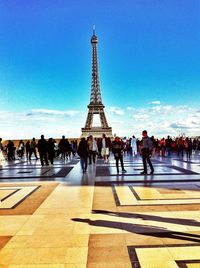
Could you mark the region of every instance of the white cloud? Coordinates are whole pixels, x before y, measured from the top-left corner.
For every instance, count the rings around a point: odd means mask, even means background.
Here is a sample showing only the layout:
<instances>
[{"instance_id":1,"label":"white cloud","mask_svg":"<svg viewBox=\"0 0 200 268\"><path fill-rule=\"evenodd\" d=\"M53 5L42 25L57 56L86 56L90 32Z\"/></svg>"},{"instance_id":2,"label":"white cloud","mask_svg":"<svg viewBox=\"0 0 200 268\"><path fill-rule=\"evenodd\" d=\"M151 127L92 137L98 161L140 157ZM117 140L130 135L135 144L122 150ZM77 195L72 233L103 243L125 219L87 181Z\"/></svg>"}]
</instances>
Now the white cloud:
<instances>
[{"instance_id":1,"label":"white cloud","mask_svg":"<svg viewBox=\"0 0 200 268\"><path fill-rule=\"evenodd\" d=\"M122 136L132 136L133 134L137 137L141 137L141 133L143 129L147 129L149 135L153 135L157 137L161 137L169 135L174 136L184 133L190 136L200 135L200 117L199 108L183 105L167 105L158 105L139 108L130 107L120 108L115 106L109 107L105 110L106 117L109 125L113 128L113 133ZM68 110L64 111L60 110L42 109L34 109L24 112L20 112L0 111L0 136L5 139L24 138L31 138L32 136L39 137L42 133L47 137L52 137L56 138L65 135L69 137L79 137L81 134L81 128L84 127L87 114L87 109L84 113L78 110Z\"/></svg>"},{"instance_id":2,"label":"white cloud","mask_svg":"<svg viewBox=\"0 0 200 268\"><path fill-rule=\"evenodd\" d=\"M73 116L77 115L80 111L75 110L71 110L63 111L59 110L43 109L32 109L32 112L29 114L27 115L40 114L55 115Z\"/></svg>"},{"instance_id":3,"label":"white cloud","mask_svg":"<svg viewBox=\"0 0 200 268\"><path fill-rule=\"evenodd\" d=\"M148 119L149 117L149 115L147 114L135 114L137 115L133 115L133 117L136 121Z\"/></svg>"},{"instance_id":4,"label":"white cloud","mask_svg":"<svg viewBox=\"0 0 200 268\"><path fill-rule=\"evenodd\" d=\"M149 104L160 105L161 103L161 102L157 100L158 101L153 101Z\"/></svg>"},{"instance_id":5,"label":"white cloud","mask_svg":"<svg viewBox=\"0 0 200 268\"><path fill-rule=\"evenodd\" d=\"M118 108L114 106L110 107L109 107L108 111L111 113L112 113L116 115L120 116L124 115L124 110L120 108Z\"/></svg>"},{"instance_id":6,"label":"white cloud","mask_svg":"<svg viewBox=\"0 0 200 268\"><path fill-rule=\"evenodd\" d=\"M134 109L134 108L130 106L129 106L125 108L129 111L135 110Z\"/></svg>"}]
</instances>

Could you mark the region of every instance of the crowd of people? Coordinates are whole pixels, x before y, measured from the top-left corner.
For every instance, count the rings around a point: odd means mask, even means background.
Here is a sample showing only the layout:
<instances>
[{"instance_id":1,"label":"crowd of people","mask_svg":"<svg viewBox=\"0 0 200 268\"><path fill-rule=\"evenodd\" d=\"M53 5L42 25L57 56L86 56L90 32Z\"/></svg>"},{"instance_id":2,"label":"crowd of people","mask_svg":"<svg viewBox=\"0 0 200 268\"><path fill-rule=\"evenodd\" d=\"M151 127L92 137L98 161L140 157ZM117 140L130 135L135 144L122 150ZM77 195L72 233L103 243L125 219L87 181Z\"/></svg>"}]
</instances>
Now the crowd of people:
<instances>
[{"instance_id":1,"label":"crowd of people","mask_svg":"<svg viewBox=\"0 0 200 268\"><path fill-rule=\"evenodd\" d=\"M44 164L49 165L49 163L53 165L54 159L56 157L60 157L65 160L66 159L70 158L74 155L76 154L77 148L77 140L70 142L63 135L61 140L60 140L58 144L55 139L51 138L50 137L47 141L44 137L44 135L41 135L41 137L37 142L35 138L31 140L26 141L26 143L22 140L21 139L16 147L13 141L9 140L7 144L3 145L2 143L2 139L0 137L0 150L1 154L0 159L2 159L2 158L6 160L11 161L15 160L16 158L21 159L25 156L28 161L29 161L33 160L32 159L33 154L36 160L40 158L41 165L44 166Z\"/></svg>"},{"instance_id":2,"label":"crowd of people","mask_svg":"<svg viewBox=\"0 0 200 268\"><path fill-rule=\"evenodd\" d=\"M186 155L188 159L190 158L192 153L195 152L200 151L200 141L198 138L180 137L172 138L169 136L166 138L157 139L152 136L151 139L153 143L153 148L152 155L159 155L164 157L167 156L171 156L171 154L179 156L183 156ZM132 138L126 140L125 143L125 150L128 152L132 153L133 155L137 155L137 150L139 150L141 144L141 140L137 139L133 136Z\"/></svg>"},{"instance_id":3,"label":"crowd of people","mask_svg":"<svg viewBox=\"0 0 200 268\"><path fill-rule=\"evenodd\" d=\"M122 172L126 172L123 161L123 155L126 153L132 155L134 158L141 154L144 168L142 174L147 174L147 162L153 175L154 169L151 160L151 156L156 156L169 157L173 154L182 157L186 155L187 159L191 158L191 154L200 150L200 140L197 138L180 137L172 139L169 135L167 138L157 139L153 137L148 137L146 129L142 133L142 139L138 139L134 136L129 139L122 139L116 136L112 140L104 134L101 138L94 138L91 134L87 139L82 137L79 143L75 140L70 142L64 135L57 144L54 138L45 139L43 134L38 141L34 138L25 142L21 139L16 147L14 142L10 140L6 144L2 145L2 140L0 137L0 159L5 159L9 161L15 160L17 156L21 160L25 155L27 160L31 161L33 155L37 161L39 158L42 166L46 165L53 164L56 157L59 157L64 160L72 157L77 154L80 158L81 166L84 174L87 170L87 166L96 163L97 158L102 158L105 163L109 162L109 157L112 152L116 161L116 165L117 173L119 173L119 162L121 165Z\"/></svg>"}]
</instances>

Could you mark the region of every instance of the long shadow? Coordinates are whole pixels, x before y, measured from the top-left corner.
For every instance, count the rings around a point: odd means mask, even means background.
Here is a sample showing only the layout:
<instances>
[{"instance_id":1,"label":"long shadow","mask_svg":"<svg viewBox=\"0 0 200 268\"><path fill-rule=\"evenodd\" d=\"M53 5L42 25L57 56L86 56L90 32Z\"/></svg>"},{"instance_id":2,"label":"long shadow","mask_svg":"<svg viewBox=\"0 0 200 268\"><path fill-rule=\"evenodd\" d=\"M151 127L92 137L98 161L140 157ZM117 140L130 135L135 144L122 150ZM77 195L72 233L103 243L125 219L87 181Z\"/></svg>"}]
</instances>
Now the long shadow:
<instances>
[{"instance_id":1,"label":"long shadow","mask_svg":"<svg viewBox=\"0 0 200 268\"><path fill-rule=\"evenodd\" d=\"M147 236L155 237L160 238L167 238L176 239L194 242L200 243L200 235L190 234L182 232L179 232L168 230L165 228L161 228L153 226L141 225L137 224L123 223L110 221L100 220L95 220L76 218L72 218L73 221L80 222L84 222L92 226L99 226L103 227L119 229L127 231L131 233L141 234Z\"/></svg>"},{"instance_id":2,"label":"long shadow","mask_svg":"<svg viewBox=\"0 0 200 268\"><path fill-rule=\"evenodd\" d=\"M200 222L199 222L195 220L186 219L174 218L169 218L157 216L152 215L148 215L133 213L119 212L115 212L104 210L92 210L93 213L100 214L104 214L112 216L122 217L129 218L137 218L145 220L153 221L170 223L183 225L194 226L199 226L200 228Z\"/></svg>"}]
</instances>

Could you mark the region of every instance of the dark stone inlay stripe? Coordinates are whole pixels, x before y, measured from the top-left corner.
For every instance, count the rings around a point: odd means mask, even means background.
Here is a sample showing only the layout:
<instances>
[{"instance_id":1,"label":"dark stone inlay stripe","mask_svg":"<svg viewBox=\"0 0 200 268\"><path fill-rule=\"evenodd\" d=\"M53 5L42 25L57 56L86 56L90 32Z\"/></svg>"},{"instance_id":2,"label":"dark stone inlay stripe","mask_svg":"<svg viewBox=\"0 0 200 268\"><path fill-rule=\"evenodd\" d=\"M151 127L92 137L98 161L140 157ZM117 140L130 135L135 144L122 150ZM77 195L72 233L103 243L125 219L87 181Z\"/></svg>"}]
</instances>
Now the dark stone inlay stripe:
<instances>
[{"instance_id":1,"label":"dark stone inlay stripe","mask_svg":"<svg viewBox=\"0 0 200 268\"><path fill-rule=\"evenodd\" d=\"M176 265L177 264L179 268L188 268L187 264L199 264L200 262L200 260L178 260L180 261L176 261Z\"/></svg>"},{"instance_id":2,"label":"dark stone inlay stripe","mask_svg":"<svg viewBox=\"0 0 200 268\"><path fill-rule=\"evenodd\" d=\"M133 186L130 185L128 186L133 194L136 198L137 200L142 201L146 201L161 200L183 200L181 199L185 200L189 199L190 200L200 199L200 197L198 198L191 198L193 197L189 198L182 198L184 197L178 198L171 198L163 199L165 198L161 199L156 198L154 199L141 199L137 193L134 189ZM153 188L154 187L150 187L148 188ZM178 190L182 190L180 189L175 189ZM172 189L171 189L169 190L174 190ZM145 187L147 188L149 187Z\"/></svg>"},{"instance_id":3,"label":"dark stone inlay stripe","mask_svg":"<svg viewBox=\"0 0 200 268\"><path fill-rule=\"evenodd\" d=\"M139 248L156 248L179 247L191 247L200 246L200 243L196 243L194 244L177 244L171 245L173 244L163 245L151 245L127 246L129 256L132 267L139 268L141 268L137 254L136 249ZM187 264L196 264L200 263L200 260L198 259L196 260L177 260L179 261L174 260L177 264L179 268L188 268Z\"/></svg>"},{"instance_id":4,"label":"dark stone inlay stripe","mask_svg":"<svg viewBox=\"0 0 200 268\"><path fill-rule=\"evenodd\" d=\"M24 174L27 173L32 173L34 171L18 171L17 174L22 174L20 173Z\"/></svg>"},{"instance_id":5,"label":"dark stone inlay stripe","mask_svg":"<svg viewBox=\"0 0 200 268\"><path fill-rule=\"evenodd\" d=\"M115 185L112 185L112 190L114 198L116 205L117 206L121 206L117 193L115 187Z\"/></svg>"},{"instance_id":6,"label":"dark stone inlay stripe","mask_svg":"<svg viewBox=\"0 0 200 268\"><path fill-rule=\"evenodd\" d=\"M72 167L66 167L64 168L63 168L57 173L52 176L57 177L66 177L64 176L68 175L68 173L74 168Z\"/></svg>"},{"instance_id":7,"label":"dark stone inlay stripe","mask_svg":"<svg viewBox=\"0 0 200 268\"><path fill-rule=\"evenodd\" d=\"M20 190L21 189L16 189L16 190L5 197L1 199L1 202L5 200ZM13 189L0 189L0 191L3 190L15 190Z\"/></svg>"},{"instance_id":8,"label":"dark stone inlay stripe","mask_svg":"<svg viewBox=\"0 0 200 268\"><path fill-rule=\"evenodd\" d=\"M133 205L135 204L129 205L121 205L120 202L117 192L115 188L115 183L111 183L112 190L114 198L117 207L118 206L122 206L126 207L135 206L167 206L165 205L170 206L176 205L178 204L147 204L141 204ZM121 185L128 186L133 194L137 200L141 201L145 201L162 200L183 200L191 200L200 199L200 198L183 198L165 199L144 199L146 200L140 199L140 198L136 192L133 188L133 186L129 185L124 185L123 182L122 182L117 185ZM200 204L200 203L184 203L184 202L181 204L180 203L177 205L188 205L193 204L193 205ZM146 187L148 187L147 185ZM152 188L151 186L150 188Z\"/></svg>"},{"instance_id":9,"label":"dark stone inlay stripe","mask_svg":"<svg viewBox=\"0 0 200 268\"><path fill-rule=\"evenodd\" d=\"M1 208L0 206L0 210L4 210L13 209L15 208L27 198L42 186L38 186L34 189L28 194L13 206L14 207L8 208ZM20 186L25 188L26 187L35 186L37 185L32 185L28 186ZM19 192L21 189L18 189Z\"/></svg>"}]
</instances>

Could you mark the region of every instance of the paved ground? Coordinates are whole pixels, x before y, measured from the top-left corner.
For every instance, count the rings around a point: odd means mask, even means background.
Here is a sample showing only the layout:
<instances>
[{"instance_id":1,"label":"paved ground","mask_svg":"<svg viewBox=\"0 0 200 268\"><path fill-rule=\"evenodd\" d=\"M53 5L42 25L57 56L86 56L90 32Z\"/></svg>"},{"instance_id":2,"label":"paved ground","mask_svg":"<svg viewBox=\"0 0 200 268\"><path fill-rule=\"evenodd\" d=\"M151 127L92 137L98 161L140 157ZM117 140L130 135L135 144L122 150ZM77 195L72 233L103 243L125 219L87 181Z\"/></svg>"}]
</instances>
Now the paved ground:
<instances>
[{"instance_id":1,"label":"paved ground","mask_svg":"<svg viewBox=\"0 0 200 268\"><path fill-rule=\"evenodd\" d=\"M157 157L153 159L155 170L155 175L140 175L142 164L140 157L134 158L125 156L125 166L127 173L117 175L114 161L111 157L109 164L104 164L102 160L98 160L96 165L90 165L86 174L82 174L78 158L65 162L56 159L54 166L41 168L39 161L28 162L24 160L17 160L12 163L1 163L0 172L0 267L25 268L33 267L38 268L53 267L51 268L79 267L100 268L105 267L168 268L182 267L195 268L200 268L200 155L193 155L190 161L175 156L170 158Z\"/></svg>"}]
</instances>

